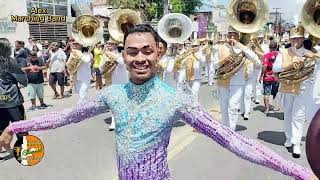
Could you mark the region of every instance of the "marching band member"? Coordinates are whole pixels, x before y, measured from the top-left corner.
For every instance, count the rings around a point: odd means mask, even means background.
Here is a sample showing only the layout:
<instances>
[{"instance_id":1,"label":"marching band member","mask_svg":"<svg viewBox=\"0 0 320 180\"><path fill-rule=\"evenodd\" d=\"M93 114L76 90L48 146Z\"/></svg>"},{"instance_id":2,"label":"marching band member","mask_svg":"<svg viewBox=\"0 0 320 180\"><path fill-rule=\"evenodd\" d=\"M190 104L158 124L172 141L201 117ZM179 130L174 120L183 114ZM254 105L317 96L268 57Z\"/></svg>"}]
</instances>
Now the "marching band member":
<instances>
[{"instance_id":1,"label":"marching band member","mask_svg":"<svg viewBox=\"0 0 320 180\"><path fill-rule=\"evenodd\" d=\"M312 119L316 113L320 108L320 62L319 60L316 64L314 72L314 82L312 88L310 89L310 93L309 97L312 99L309 101L308 101L306 109L306 118L308 121ZM317 52L317 55L319 58L320 54L320 49L317 49L315 46L314 48ZM319 39L318 41L320 42ZM317 42L316 43L317 45Z\"/></svg>"},{"instance_id":2,"label":"marching band member","mask_svg":"<svg viewBox=\"0 0 320 180\"><path fill-rule=\"evenodd\" d=\"M219 90L219 97L220 107L222 114L222 119L224 124L234 130L236 129L236 125L238 118L238 111L243 90L245 83L245 68L243 65L239 70L226 79L222 79L218 77L217 83ZM255 62L257 64L261 63L259 59L255 53L251 50L239 42L239 32L234 29L230 26L228 30L228 42L220 46L217 52L214 56L213 62L214 62L215 69L219 69L226 63L230 62L230 57L235 56L240 56L243 54L248 59Z\"/></svg>"},{"instance_id":3,"label":"marching band member","mask_svg":"<svg viewBox=\"0 0 320 180\"><path fill-rule=\"evenodd\" d=\"M305 116L306 104L306 100L308 97L308 89L312 87L313 78L309 76L309 78L300 83L289 84L288 82L280 80L280 87L279 91L282 95L283 100L282 104L284 111L284 128L286 139L284 146L289 149L293 146L293 150L292 154L294 158L299 158L301 153L301 142L304 126L306 120ZM290 40L292 47L285 50L278 56L274 64L273 69L275 73L289 70L293 68L295 69L298 68L304 64L305 58L313 58L314 54L308 50L303 47L304 35L304 28L301 26L297 27L293 27L290 31Z\"/></svg>"},{"instance_id":4,"label":"marching band member","mask_svg":"<svg viewBox=\"0 0 320 180\"><path fill-rule=\"evenodd\" d=\"M186 89L185 79L186 77L186 72L185 68L182 68L178 70L174 70L176 71L177 82L177 86L176 86L178 90L185 91ZM185 45L184 47L184 43L179 43L178 46L176 57L178 57L183 54L186 50ZM175 61L176 63L176 60Z\"/></svg>"},{"instance_id":5,"label":"marching band member","mask_svg":"<svg viewBox=\"0 0 320 180\"><path fill-rule=\"evenodd\" d=\"M214 70L214 66L212 61L214 52L213 51L217 50L217 47L214 46L212 41L209 41L208 44L203 47L203 52L204 50L203 54L205 55L206 60L205 64L207 68L206 69L205 68L208 79L208 85L211 86L213 85L213 82L214 78L213 80Z\"/></svg>"},{"instance_id":6,"label":"marching band member","mask_svg":"<svg viewBox=\"0 0 320 180\"><path fill-rule=\"evenodd\" d=\"M251 98L254 85L253 86L255 78L254 77L254 65L251 61L247 59L244 64L245 70L245 76L244 80L245 80L244 88L242 94L240 105L240 112L244 119L245 120L249 120L249 116L251 108Z\"/></svg>"},{"instance_id":7,"label":"marching band member","mask_svg":"<svg viewBox=\"0 0 320 180\"><path fill-rule=\"evenodd\" d=\"M107 42L106 51L104 51L103 58L100 64L99 68L106 80L106 84L109 85L114 84L118 84L127 83L129 80L128 73L124 62L123 59L122 52L121 54L118 50L118 42L113 39L110 36L110 38ZM111 113L111 124L109 128L110 131L114 130L115 128L114 116ZM114 64L110 66L113 66L111 67L105 67L110 63Z\"/></svg>"},{"instance_id":8,"label":"marching band member","mask_svg":"<svg viewBox=\"0 0 320 180\"><path fill-rule=\"evenodd\" d=\"M71 73L73 73L73 78L75 85L75 92L79 94L79 99L78 103L80 103L86 97L88 90L90 86L91 76L91 66L92 56L90 52L88 52L88 48L84 47L80 44L78 42L74 41L72 44L72 50L68 61L66 65Z\"/></svg>"},{"instance_id":9,"label":"marching band member","mask_svg":"<svg viewBox=\"0 0 320 180\"><path fill-rule=\"evenodd\" d=\"M169 85L174 88L176 88L177 81L176 83L174 72L173 72L175 60L170 56L167 55L167 42L162 39L161 38L159 45L159 49L161 57L159 61L159 66L160 64L162 71L161 69L162 75L162 80Z\"/></svg>"},{"instance_id":10,"label":"marching band member","mask_svg":"<svg viewBox=\"0 0 320 180\"><path fill-rule=\"evenodd\" d=\"M186 54L187 52L186 57L183 58L181 64L182 68L180 69L185 72L186 90L187 91L194 96L195 100L198 101L198 92L201 84L202 76L202 68L204 64L205 60L205 57L200 49L200 45L198 40L194 40L191 45L192 46L189 50L185 52ZM178 62L177 60L176 63Z\"/></svg>"},{"instance_id":11,"label":"marching band member","mask_svg":"<svg viewBox=\"0 0 320 180\"><path fill-rule=\"evenodd\" d=\"M252 91L252 98L256 105L260 103L259 97L261 96L262 87L262 85L259 81L260 75L261 75L262 67L260 66L254 65L253 73L253 77L252 84L253 84ZM262 63L263 55L269 51L269 47L264 41L264 37L263 33L259 33L258 37L258 41L261 48L262 52L256 52L258 56Z\"/></svg>"}]
</instances>

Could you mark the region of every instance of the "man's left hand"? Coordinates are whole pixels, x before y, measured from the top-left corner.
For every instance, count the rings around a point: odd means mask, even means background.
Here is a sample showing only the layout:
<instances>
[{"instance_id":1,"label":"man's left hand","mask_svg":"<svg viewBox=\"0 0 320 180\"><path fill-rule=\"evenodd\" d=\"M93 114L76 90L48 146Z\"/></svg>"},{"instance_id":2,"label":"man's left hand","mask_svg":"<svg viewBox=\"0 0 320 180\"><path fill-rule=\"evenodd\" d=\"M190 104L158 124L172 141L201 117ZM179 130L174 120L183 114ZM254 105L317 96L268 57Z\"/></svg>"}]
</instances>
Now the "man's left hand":
<instances>
[{"instance_id":1,"label":"man's left hand","mask_svg":"<svg viewBox=\"0 0 320 180\"><path fill-rule=\"evenodd\" d=\"M7 151L11 150L10 144L13 138L13 134L11 133L10 132L8 126L2 133L2 135L0 137L0 150L3 146Z\"/></svg>"}]
</instances>

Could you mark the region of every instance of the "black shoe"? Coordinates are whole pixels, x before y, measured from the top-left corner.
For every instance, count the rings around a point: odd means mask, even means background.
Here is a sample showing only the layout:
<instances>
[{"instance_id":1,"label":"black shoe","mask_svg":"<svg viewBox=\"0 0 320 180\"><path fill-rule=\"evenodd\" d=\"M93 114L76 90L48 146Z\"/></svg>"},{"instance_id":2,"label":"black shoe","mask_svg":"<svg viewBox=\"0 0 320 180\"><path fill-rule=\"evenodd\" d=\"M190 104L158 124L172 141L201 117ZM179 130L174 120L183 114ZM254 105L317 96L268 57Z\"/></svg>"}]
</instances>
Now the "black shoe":
<instances>
[{"instance_id":1,"label":"black shoe","mask_svg":"<svg viewBox=\"0 0 320 180\"><path fill-rule=\"evenodd\" d=\"M37 110L37 107L34 105L31 105L33 106L27 109L30 111Z\"/></svg>"},{"instance_id":2,"label":"black shoe","mask_svg":"<svg viewBox=\"0 0 320 180\"><path fill-rule=\"evenodd\" d=\"M244 117L244 113L243 114L242 112L241 117Z\"/></svg>"},{"instance_id":3,"label":"black shoe","mask_svg":"<svg viewBox=\"0 0 320 180\"><path fill-rule=\"evenodd\" d=\"M47 105L44 103L45 104L41 104L40 107L41 108L47 108L49 106Z\"/></svg>"},{"instance_id":4,"label":"black shoe","mask_svg":"<svg viewBox=\"0 0 320 180\"><path fill-rule=\"evenodd\" d=\"M244 120L247 121L250 119L246 117L245 118L244 116Z\"/></svg>"},{"instance_id":5,"label":"black shoe","mask_svg":"<svg viewBox=\"0 0 320 180\"><path fill-rule=\"evenodd\" d=\"M293 158L300 158L300 154L298 154L292 153Z\"/></svg>"},{"instance_id":6,"label":"black shoe","mask_svg":"<svg viewBox=\"0 0 320 180\"><path fill-rule=\"evenodd\" d=\"M293 146L289 147L286 147L286 148L289 153L293 153Z\"/></svg>"}]
</instances>

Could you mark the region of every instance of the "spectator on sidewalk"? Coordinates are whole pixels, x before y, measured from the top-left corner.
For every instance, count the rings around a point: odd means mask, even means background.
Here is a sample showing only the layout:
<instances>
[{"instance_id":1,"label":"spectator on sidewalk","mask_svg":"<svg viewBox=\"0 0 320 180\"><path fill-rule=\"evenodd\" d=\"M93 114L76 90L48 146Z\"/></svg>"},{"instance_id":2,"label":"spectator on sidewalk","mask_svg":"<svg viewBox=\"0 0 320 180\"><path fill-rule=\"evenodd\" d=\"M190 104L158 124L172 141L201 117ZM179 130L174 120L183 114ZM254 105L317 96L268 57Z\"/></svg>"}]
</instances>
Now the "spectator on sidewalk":
<instances>
[{"instance_id":1,"label":"spectator on sidewalk","mask_svg":"<svg viewBox=\"0 0 320 180\"><path fill-rule=\"evenodd\" d=\"M27 44L26 42L25 49L26 47L29 51L33 51L32 50L33 45L34 45L32 41L33 39L33 37L29 37L28 40Z\"/></svg>"},{"instance_id":2,"label":"spectator on sidewalk","mask_svg":"<svg viewBox=\"0 0 320 180\"><path fill-rule=\"evenodd\" d=\"M33 45L33 47L32 51L36 52L37 53L37 57L40 59L42 59L42 53L39 49L37 45ZM31 53L30 52L30 54L31 54Z\"/></svg>"},{"instance_id":3,"label":"spectator on sidewalk","mask_svg":"<svg viewBox=\"0 0 320 180\"><path fill-rule=\"evenodd\" d=\"M275 41L271 41L269 47L270 52L264 55L263 59L263 69L261 75L260 82L263 81L263 93L264 97L265 113L269 113L269 99L271 94L273 97L274 110L278 110L278 108L274 100L278 91L279 86L279 82L278 81L274 75L273 70L272 72L273 65L279 52L277 51L278 45Z\"/></svg>"},{"instance_id":4,"label":"spectator on sidewalk","mask_svg":"<svg viewBox=\"0 0 320 180\"><path fill-rule=\"evenodd\" d=\"M25 112L23 104L24 100L19 88L18 87L18 83L25 85L27 85L27 78L15 59L10 58L12 52L11 49L11 45L8 39L0 38L0 87L0 135L1 135L4 129L9 125L10 121L13 122L19 121L25 119ZM17 133L17 137L19 141L23 141L22 140L23 135L27 135L27 133ZM0 148L0 152L2 151Z\"/></svg>"},{"instance_id":5,"label":"spectator on sidewalk","mask_svg":"<svg viewBox=\"0 0 320 180\"><path fill-rule=\"evenodd\" d=\"M27 59L28 55L27 51L23 48L23 42L21 41L16 41L15 44L14 57L19 65L21 65L22 62L26 59Z\"/></svg>"},{"instance_id":6,"label":"spectator on sidewalk","mask_svg":"<svg viewBox=\"0 0 320 180\"><path fill-rule=\"evenodd\" d=\"M64 81L65 73L65 69L66 61L67 57L65 53L62 49L58 47L58 43L54 42L51 45L50 59L48 60L49 62L50 73L49 78L49 83L54 92L54 96L53 99L62 99L64 96L64 87L65 83ZM58 93L56 89L56 85L57 81L60 88L60 96Z\"/></svg>"},{"instance_id":7,"label":"spectator on sidewalk","mask_svg":"<svg viewBox=\"0 0 320 180\"><path fill-rule=\"evenodd\" d=\"M40 102L40 108L45 108L49 107L44 103L44 87L43 85L44 81L43 72L46 68L46 66L42 59L39 58L36 51L32 51L29 58L25 61L22 64L22 70L27 74L28 82L27 88L28 92L29 99L31 100L32 106L27 110L35 110L37 109L36 104L36 98L37 96Z\"/></svg>"}]
</instances>

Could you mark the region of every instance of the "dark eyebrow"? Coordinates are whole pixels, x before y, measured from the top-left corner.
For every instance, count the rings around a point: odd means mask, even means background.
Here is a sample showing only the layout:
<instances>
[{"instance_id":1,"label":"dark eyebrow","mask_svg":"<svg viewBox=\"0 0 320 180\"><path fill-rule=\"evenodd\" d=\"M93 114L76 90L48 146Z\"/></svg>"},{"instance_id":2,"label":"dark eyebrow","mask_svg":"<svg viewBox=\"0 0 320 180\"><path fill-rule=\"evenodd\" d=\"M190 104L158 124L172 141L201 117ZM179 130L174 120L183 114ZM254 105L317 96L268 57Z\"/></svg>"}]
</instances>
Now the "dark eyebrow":
<instances>
[{"instance_id":1,"label":"dark eyebrow","mask_svg":"<svg viewBox=\"0 0 320 180\"><path fill-rule=\"evenodd\" d=\"M141 48L139 49L142 49L151 47L153 46L147 45ZM138 49L140 48L132 47L127 47L127 49Z\"/></svg>"}]
</instances>

